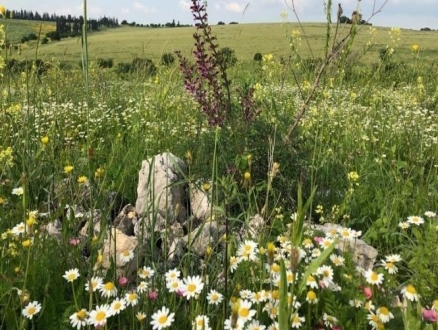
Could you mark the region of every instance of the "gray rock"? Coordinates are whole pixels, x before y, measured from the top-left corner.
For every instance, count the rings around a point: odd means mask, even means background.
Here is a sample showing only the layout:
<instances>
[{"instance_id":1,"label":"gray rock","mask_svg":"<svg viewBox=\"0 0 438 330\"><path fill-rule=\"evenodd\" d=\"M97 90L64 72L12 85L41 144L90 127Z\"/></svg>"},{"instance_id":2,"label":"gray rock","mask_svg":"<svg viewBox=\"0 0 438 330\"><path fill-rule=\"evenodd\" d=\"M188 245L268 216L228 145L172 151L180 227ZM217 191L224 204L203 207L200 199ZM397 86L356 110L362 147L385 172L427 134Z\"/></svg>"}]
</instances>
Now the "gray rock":
<instances>
[{"instance_id":1,"label":"gray rock","mask_svg":"<svg viewBox=\"0 0 438 330\"><path fill-rule=\"evenodd\" d=\"M170 153L164 153L142 162L142 167L139 173L139 180L137 190L137 199L135 207L141 218L146 214L155 213L161 214L162 218L167 219L167 224L173 223L174 221L183 222L187 216L186 203L187 203L186 188L186 184L183 179L187 171L186 165L181 159ZM163 226L158 224L158 228Z\"/></svg>"},{"instance_id":2,"label":"gray rock","mask_svg":"<svg viewBox=\"0 0 438 330\"><path fill-rule=\"evenodd\" d=\"M138 217L137 211L136 213L135 207L130 204L129 204L125 206L114 220L113 222L113 226L121 231L125 234L129 236L133 236L134 234L134 227L138 220L137 215Z\"/></svg>"}]
</instances>

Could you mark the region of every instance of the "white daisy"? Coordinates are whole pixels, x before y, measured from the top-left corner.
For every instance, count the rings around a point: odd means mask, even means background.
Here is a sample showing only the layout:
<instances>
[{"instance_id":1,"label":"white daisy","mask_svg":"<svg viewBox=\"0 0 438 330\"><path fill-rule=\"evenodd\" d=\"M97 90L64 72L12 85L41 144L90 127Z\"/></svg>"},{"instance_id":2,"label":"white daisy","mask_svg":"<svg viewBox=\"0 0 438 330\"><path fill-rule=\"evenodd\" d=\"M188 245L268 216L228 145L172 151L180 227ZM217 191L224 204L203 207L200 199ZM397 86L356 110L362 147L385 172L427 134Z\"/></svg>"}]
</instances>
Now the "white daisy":
<instances>
[{"instance_id":1,"label":"white daisy","mask_svg":"<svg viewBox=\"0 0 438 330\"><path fill-rule=\"evenodd\" d=\"M333 255L330 255L330 259L333 263L334 265L339 267L340 266L344 265L345 262L345 258L341 256L335 254L331 254Z\"/></svg>"},{"instance_id":2,"label":"white daisy","mask_svg":"<svg viewBox=\"0 0 438 330\"><path fill-rule=\"evenodd\" d=\"M165 277L167 283L168 282L175 279L179 279L181 272L175 268L175 269L170 270L165 273Z\"/></svg>"},{"instance_id":3,"label":"white daisy","mask_svg":"<svg viewBox=\"0 0 438 330\"><path fill-rule=\"evenodd\" d=\"M416 216L409 216L407 222L411 224L416 224L414 225L421 226L419 225L424 224L424 219L422 217Z\"/></svg>"},{"instance_id":4,"label":"white daisy","mask_svg":"<svg viewBox=\"0 0 438 330\"><path fill-rule=\"evenodd\" d=\"M402 260L401 256L397 254L392 254L394 255L389 255L385 258L387 262L396 263L401 261Z\"/></svg>"},{"instance_id":5,"label":"white daisy","mask_svg":"<svg viewBox=\"0 0 438 330\"><path fill-rule=\"evenodd\" d=\"M79 271L77 268L67 270L63 276L68 282L72 282L78 278L80 276Z\"/></svg>"},{"instance_id":6,"label":"white daisy","mask_svg":"<svg viewBox=\"0 0 438 330\"><path fill-rule=\"evenodd\" d=\"M419 297L419 296L414 286L410 284L409 284L401 290L401 292L408 300L413 301L418 301Z\"/></svg>"},{"instance_id":7,"label":"white daisy","mask_svg":"<svg viewBox=\"0 0 438 330\"><path fill-rule=\"evenodd\" d=\"M197 315L194 322L192 322L192 330L211 330L211 328L209 326L209 319L207 316L203 315Z\"/></svg>"},{"instance_id":8,"label":"white daisy","mask_svg":"<svg viewBox=\"0 0 438 330\"><path fill-rule=\"evenodd\" d=\"M101 285L99 289L100 292L102 296L108 298L108 297L117 296L117 293L118 291L114 283L109 281L104 284Z\"/></svg>"},{"instance_id":9,"label":"white daisy","mask_svg":"<svg viewBox=\"0 0 438 330\"><path fill-rule=\"evenodd\" d=\"M91 292L95 292L95 291L100 289L103 284L103 279L100 277L92 277L91 280L86 282L85 287L86 291L89 291L90 281L91 283L91 288L92 288Z\"/></svg>"},{"instance_id":10,"label":"white daisy","mask_svg":"<svg viewBox=\"0 0 438 330\"><path fill-rule=\"evenodd\" d=\"M252 319L256 313L256 310L252 309L251 310L252 304L250 301L246 300L240 300L239 302L238 315L239 319L243 321L244 323Z\"/></svg>"},{"instance_id":11,"label":"white daisy","mask_svg":"<svg viewBox=\"0 0 438 330\"><path fill-rule=\"evenodd\" d=\"M370 270L365 271L364 276L367 282L367 283L375 285L380 285L382 284L384 279L384 275L373 271L374 270L368 269Z\"/></svg>"},{"instance_id":12,"label":"white daisy","mask_svg":"<svg viewBox=\"0 0 438 330\"><path fill-rule=\"evenodd\" d=\"M393 314L385 307L379 307L376 311L376 315L378 316L382 323L386 323L390 321L389 320L394 318Z\"/></svg>"},{"instance_id":13,"label":"white daisy","mask_svg":"<svg viewBox=\"0 0 438 330\"><path fill-rule=\"evenodd\" d=\"M166 283L166 287L169 291L170 292L177 292L182 290L183 286L183 282L179 279L176 278L176 279L169 281Z\"/></svg>"},{"instance_id":14,"label":"white daisy","mask_svg":"<svg viewBox=\"0 0 438 330\"><path fill-rule=\"evenodd\" d=\"M11 231L13 235L18 236L25 233L25 227L26 229L24 222L22 222L13 227Z\"/></svg>"},{"instance_id":15,"label":"white daisy","mask_svg":"<svg viewBox=\"0 0 438 330\"><path fill-rule=\"evenodd\" d=\"M142 281L138 284L137 288L137 292L141 294L145 292L148 288L148 283L144 281Z\"/></svg>"},{"instance_id":16,"label":"white daisy","mask_svg":"<svg viewBox=\"0 0 438 330\"><path fill-rule=\"evenodd\" d=\"M310 287L311 288L318 289L318 284L314 276L313 275L309 275L306 282L306 285Z\"/></svg>"},{"instance_id":17,"label":"white daisy","mask_svg":"<svg viewBox=\"0 0 438 330\"><path fill-rule=\"evenodd\" d=\"M32 301L34 302L29 302L22 311L22 315L27 318L30 319L32 319L34 315L40 312L41 308L42 308L41 304L36 301Z\"/></svg>"},{"instance_id":18,"label":"white daisy","mask_svg":"<svg viewBox=\"0 0 438 330\"><path fill-rule=\"evenodd\" d=\"M338 319L336 317L329 315L325 313L323 315L323 319L324 323L326 326L331 328L336 325L338 324Z\"/></svg>"},{"instance_id":19,"label":"white daisy","mask_svg":"<svg viewBox=\"0 0 438 330\"><path fill-rule=\"evenodd\" d=\"M150 267L143 266L143 268L140 268L137 272L139 277L143 279L147 279L145 278L151 279L154 275L155 271Z\"/></svg>"},{"instance_id":20,"label":"white daisy","mask_svg":"<svg viewBox=\"0 0 438 330\"><path fill-rule=\"evenodd\" d=\"M125 309L126 309L126 303L125 299L116 298L111 304L110 306L111 312L112 315L116 315L118 314Z\"/></svg>"},{"instance_id":21,"label":"white daisy","mask_svg":"<svg viewBox=\"0 0 438 330\"><path fill-rule=\"evenodd\" d=\"M323 265L317 269L317 274L322 276L322 281L326 286L330 286L333 282L333 277L334 273L332 268L331 266Z\"/></svg>"},{"instance_id":22,"label":"white daisy","mask_svg":"<svg viewBox=\"0 0 438 330\"><path fill-rule=\"evenodd\" d=\"M291 319L292 323L291 326L293 328L300 328L305 321L305 317L300 317L298 313L295 313L291 315Z\"/></svg>"},{"instance_id":23,"label":"white daisy","mask_svg":"<svg viewBox=\"0 0 438 330\"><path fill-rule=\"evenodd\" d=\"M108 318L112 315L111 310L109 305L105 304L106 305L102 305L96 306L96 309L91 311L89 314L88 323L96 327L103 326L105 326Z\"/></svg>"},{"instance_id":24,"label":"white daisy","mask_svg":"<svg viewBox=\"0 0 438 330\"><path fill-rule=\"evenodd\" d=\"M133 250L126 250L119 254L119 259L122 264L125 264L130 261L134 258L134 254Z\"/></svg>"},{"instance_id":25,"label":"white daisy","mask_svg":"<svg viewBox=\"0 0 438 330\"><path fill-rule=\"evenodd\" d=\"M266 328L266 326L261 324L260 323L258 320L252 320L251 323L249 323L246 329L247 330L265 330Z\"/></svg>"},{"instance_id":26,"label":"white daisy","mask_svg":"<svg viewBox=\"0 0 438 330\"><path fill-rule=\"evenodd\" d=\"M126 304L129 306L134 306L138 304L138 297L137 293L133 292L127 292L125 295Z\"/></svg>"},{"instance_id":27,"label":"white daisy","mask_svg":"<svg viewBox=\"0 0 438 330\"><path fill-rule=\"evenodd\" d=\"M438 215L434 212L430 211L427 211L423 214L427 217L435 217Z\"/></svg>"},{"instance_id":28,"label":"white daisy","mask_svg":"<svg viewBox=\"0 0 438 330\"><path fill-rule=\"evenodd\" d=\"M204 286L204 284L202 281L201 277L197 275L198 276L188 276L185 280L184 278L183 288L182 286L183 295L188 298L186 299L188 300L200 294Z\"/></svg>"},{"instance_id":29,"label":"white daisy","mask_svg":"<svg viewBox=\"0 0 438 330\"><path fill-rule=\"evenodd\" d=\"M223 298L223 295L215 290L211 290L208 294L207 296L207 300L209 304L218 305L222 302Z\"/></svg>"},{"instance_id":30,"label":"white daisy","mask_svg":"<svg viewBox=\"0 0 438 330\"><path fill-rule=\"evenodd\" d=\"M152 315L152 321L149 323L153 326L153 330L166 328L171 326L174 321L175 313L170 313L170 312L169 308L163 306L161 310L159 310Z\"/></svg>"},{"instance_id":31,"label":"white daisy","mask_svg":"<svg viewBox=\"0 0 438 330\"><path fill-rule=\"evenodd\" d=\"M74 313L69 317L71 325L74 328L81 329L82 327L86 327L88 324L87 320L88 312L85 310L87 309L81 309L81 310L75 313Z\"/></svg>"},{"instance_id":32,"label":"white daisy","mask_svg":"<svg viewBox=\"0 0 438 330\"><path fill-rule=\"evenodd\" d=\"M406 220L406 222L399 222L398 227L400 227L402 229L406 229L410 227L410 222L409 224Z\"/></svg>"}]
</instances>

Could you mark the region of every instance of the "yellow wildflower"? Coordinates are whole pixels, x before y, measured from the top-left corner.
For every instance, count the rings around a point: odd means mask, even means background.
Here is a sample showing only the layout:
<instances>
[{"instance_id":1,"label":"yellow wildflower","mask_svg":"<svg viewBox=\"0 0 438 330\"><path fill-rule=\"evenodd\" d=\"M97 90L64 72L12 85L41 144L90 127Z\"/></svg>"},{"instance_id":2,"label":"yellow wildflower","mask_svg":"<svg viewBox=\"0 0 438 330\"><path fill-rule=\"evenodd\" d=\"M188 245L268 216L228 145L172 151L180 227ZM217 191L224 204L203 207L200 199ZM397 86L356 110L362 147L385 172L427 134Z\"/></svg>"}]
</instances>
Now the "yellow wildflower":
<instances>
[{"instance_id":1,"label":"yellow wildflower","mask_svg":"<svg viewBox=\"0 0 438 330\"><path fill-rule=\"evenodd\" d=\"M83 184L87 181L87 177L82 175L83 176L79 176L78 180L77 180L79 184Z\"/></svg>"},{"instance_id":2,"label":"yellow wildflower","mask_svg":"<svg viewBox=\"0 0 438 330\"><path fill-rule=\"evenodd\" d=\"M47 145L49 141L49 140L48 136L44 136L41 138L41 142L43 145Z\"/></svg>"},{"instance_id":3,"label":"yellow wildflower","mask_svg":"<svg viewBox=\"0 0 438 330\"><path fill-rule=\"evenodd\" d=\"M64 167L64 172L67 174L69 174L73 171L74 167L70 165L68 165Z\"/></svg>"}]
</instances>

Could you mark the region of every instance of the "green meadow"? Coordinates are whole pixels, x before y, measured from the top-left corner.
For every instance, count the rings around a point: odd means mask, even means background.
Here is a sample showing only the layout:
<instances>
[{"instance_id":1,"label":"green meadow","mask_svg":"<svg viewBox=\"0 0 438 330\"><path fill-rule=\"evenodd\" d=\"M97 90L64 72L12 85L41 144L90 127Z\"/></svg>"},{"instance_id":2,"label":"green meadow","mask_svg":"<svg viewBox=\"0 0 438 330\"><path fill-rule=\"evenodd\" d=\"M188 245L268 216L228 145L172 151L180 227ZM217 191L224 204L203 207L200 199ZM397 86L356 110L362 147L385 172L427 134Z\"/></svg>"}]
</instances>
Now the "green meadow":
<instances>
[{"instance_id":1,"label":"green meadow","mask_svg":"<svg viewBox=\"0 0 438 330\"><path fill-rule=\"evenodd\" d=\"M242 61L250 61L257 52L264 54L272 53L286 58L290 53L290 48L287 41L293 30L297 30L306 35L308 39L301 41L300 54L303 58L314 56L322 58L324 51L324 45L327 32L326 25L321 23L303 23L304 32L297 23L273 23L271 24L245 24L218 26L212 26L213 31L221 42L221 47L229 47L235 50L237 58ZM116 62L128 62L137 57L146 57L158 61L163 53L173 52L179 50L188 55L193 47L193 28L188 27L176 28L159 28L131 27L127 26L114 29L109 29L90 34L88 38L89 44L90 59L105 58L111 58ZM411 48L414 43L422 47L422 57L424 61L433 62L438 42L438 34L435 30L430 32L407 30L402 30L403 37L398 44L398 56L404 60L411 60ZM361 63L375 62L378 57L378 50L388 44L390 38L389 34L390 28L382 28L376 27L376 32L371 32L370 26L361 26L355 43L353 55L357 56L362 55L368 41L373 43L373 49L364 56L360 56ZM81 54L81 43L79 38L68 38L61 41L38 46L38 58L45 59L54 59L77 63ZM15 56L13 58L34 59L37 45L31 43L23 47L22 57ZM340 28L340 36L345 35L350 29L352 25L345 25ZM332 35L335 29L334 24L331 29ZM15 29L13 24L9 30Z\"/></svg>"},{"instance_id":2,"label":"green meadow","mask_svg":"<svg viewBox=\"0 0 438 330\"><path fill-rule=\"evenodd\" d=\"M88 34L88 44L74 37L44 44L26 42L20 51L3 47L0 56L0 329L116 329L271 330L302 329L363 330L373 329L438 330L438 262L436 258L438 235L438 69L436 63L438 33L355 25L275 23L207 27L162 28L122 27ZM210 205L206 216L198 218L191 207L178 205L164 216L156 210L158 203L150 202L143 215L134 210L142 161L168 151L181 159L187 170L167 188L182 187L187 194L200 193ZM123 218L133 225L141 222L149 238L128 234L138 245L116 252L115 218L126 204L132 204ZM0 41L18 42L22 35L53 30L51 24L1 19ZM353 253L363 243L376 249L375 261ZM207 228L212 228L200 251L194 247ZM325 231L315 225L334 224L336 229ZM176 223L177 213L183 213L184 221ZM157 221L165 222L165 228L155 229Z\"/></svg>"}]
</instances>

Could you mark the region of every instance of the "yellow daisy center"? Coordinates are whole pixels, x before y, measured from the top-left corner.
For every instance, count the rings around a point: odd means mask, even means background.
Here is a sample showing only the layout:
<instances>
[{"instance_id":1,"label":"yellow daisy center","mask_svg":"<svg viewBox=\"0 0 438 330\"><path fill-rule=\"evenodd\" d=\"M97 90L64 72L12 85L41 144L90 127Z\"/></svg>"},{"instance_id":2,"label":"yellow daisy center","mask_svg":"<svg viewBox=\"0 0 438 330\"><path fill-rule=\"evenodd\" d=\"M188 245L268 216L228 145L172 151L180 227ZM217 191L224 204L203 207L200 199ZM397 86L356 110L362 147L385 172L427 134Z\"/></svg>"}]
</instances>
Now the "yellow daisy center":
<instances>
[{"instance_id":1,"label":"yellow daisy center","mask_svg":"<svg viewBox=\"0 0 438 330\"><path fill-rule=\"evenodd\" d=\"M110 291L112 291L114 288L114 284L111 282L109 282L104 285L105 290Z\"/></svg>"},{"instance_id":2,"label":"yellow daisy center","mask_svg":"<svg viewBox=\"0 0 438 330\"><path fill-rule=\"evenodd\" d=\"M28 314L31 315L35 314L36 309L32 306L28 308Z\"/></svg>"},{"instance_id":3,"label":"yellow daisy center","mask_svg":"<svg viewBox=\"0 0 438 330\"><path fill-rule=\"evenodd\" d=\"M85 311L83 310L80 311L76 313L76 317L80 320L84 320L86 317L87 316Z\"/></svg>"},{"instance_id":4,"label":"yellow daisy center","mask_svg":"<svg viewBox=\"0 0 438 330\"><path fill-rule=\"evenodd\" d=\"M377 281L378 279L378 274L374 272L372 272L370 277L372 281Z\"/></svg>"},{"instance_id":5,"label":"yellow daisy center","mask_svg":"<svg viewBox=\"0 0 438 330\"><path fill-rule=\"evenodd\" d=\"M389 315L389 312L387 308L385 307L380 307L380 314L382 314L386 316Z\"/></svg>"},{"instance_id":6,"label":"yellow daisy center","mask_svg":"<svg viewBox=\"0 0 438 330\"><path fill-rule=\"evenodd\" d=\"M104 311L100 311L96 313L96 320L100 322L101 321L103 321L106 317L106 313Z\"/></svg>"},{"instance_id":7,"label":"yellow daisy center","mask_svg":"<svg viewBox=\"0 0 438 330\"><path fill-rule=\"evenodd\" d=\"M167 320L167 316L165 315L163 315L159 317L158 320L159 324L165 324Z\"/></svg>"},{"instance_id":8,"label":"yellow daisy center","mask_svg":"<svg viewBox=\"0 0 438 330\"><path fill-rule=\"evenodd\" d=\"M415 294L417 293L416 290L412 285L408 285L406 288L406 292L407 292L411 294Z\"/></svg>"},{"instance_id":9,"label":"yellow daisy center","mask_svg":"<svg viewBox=\"0 0 438 330\"><path fill-rule=\"evenodd\" d=\"M249 309L244 307L242 308L240 308L239 311L239 316L242 317L248 317L249 313Z\"/></svg>"},{"instance_id":10,"label":"yellow daisy center","mask_svg":"<svg viewBox=\"0 0 438 330\"><path fill-rule=\"evenodd\" d=\"M187 290L190 292L194 292L196 289L196 285L192 284L190 284L187 286Z\"/></svg>"}]
</instances>

